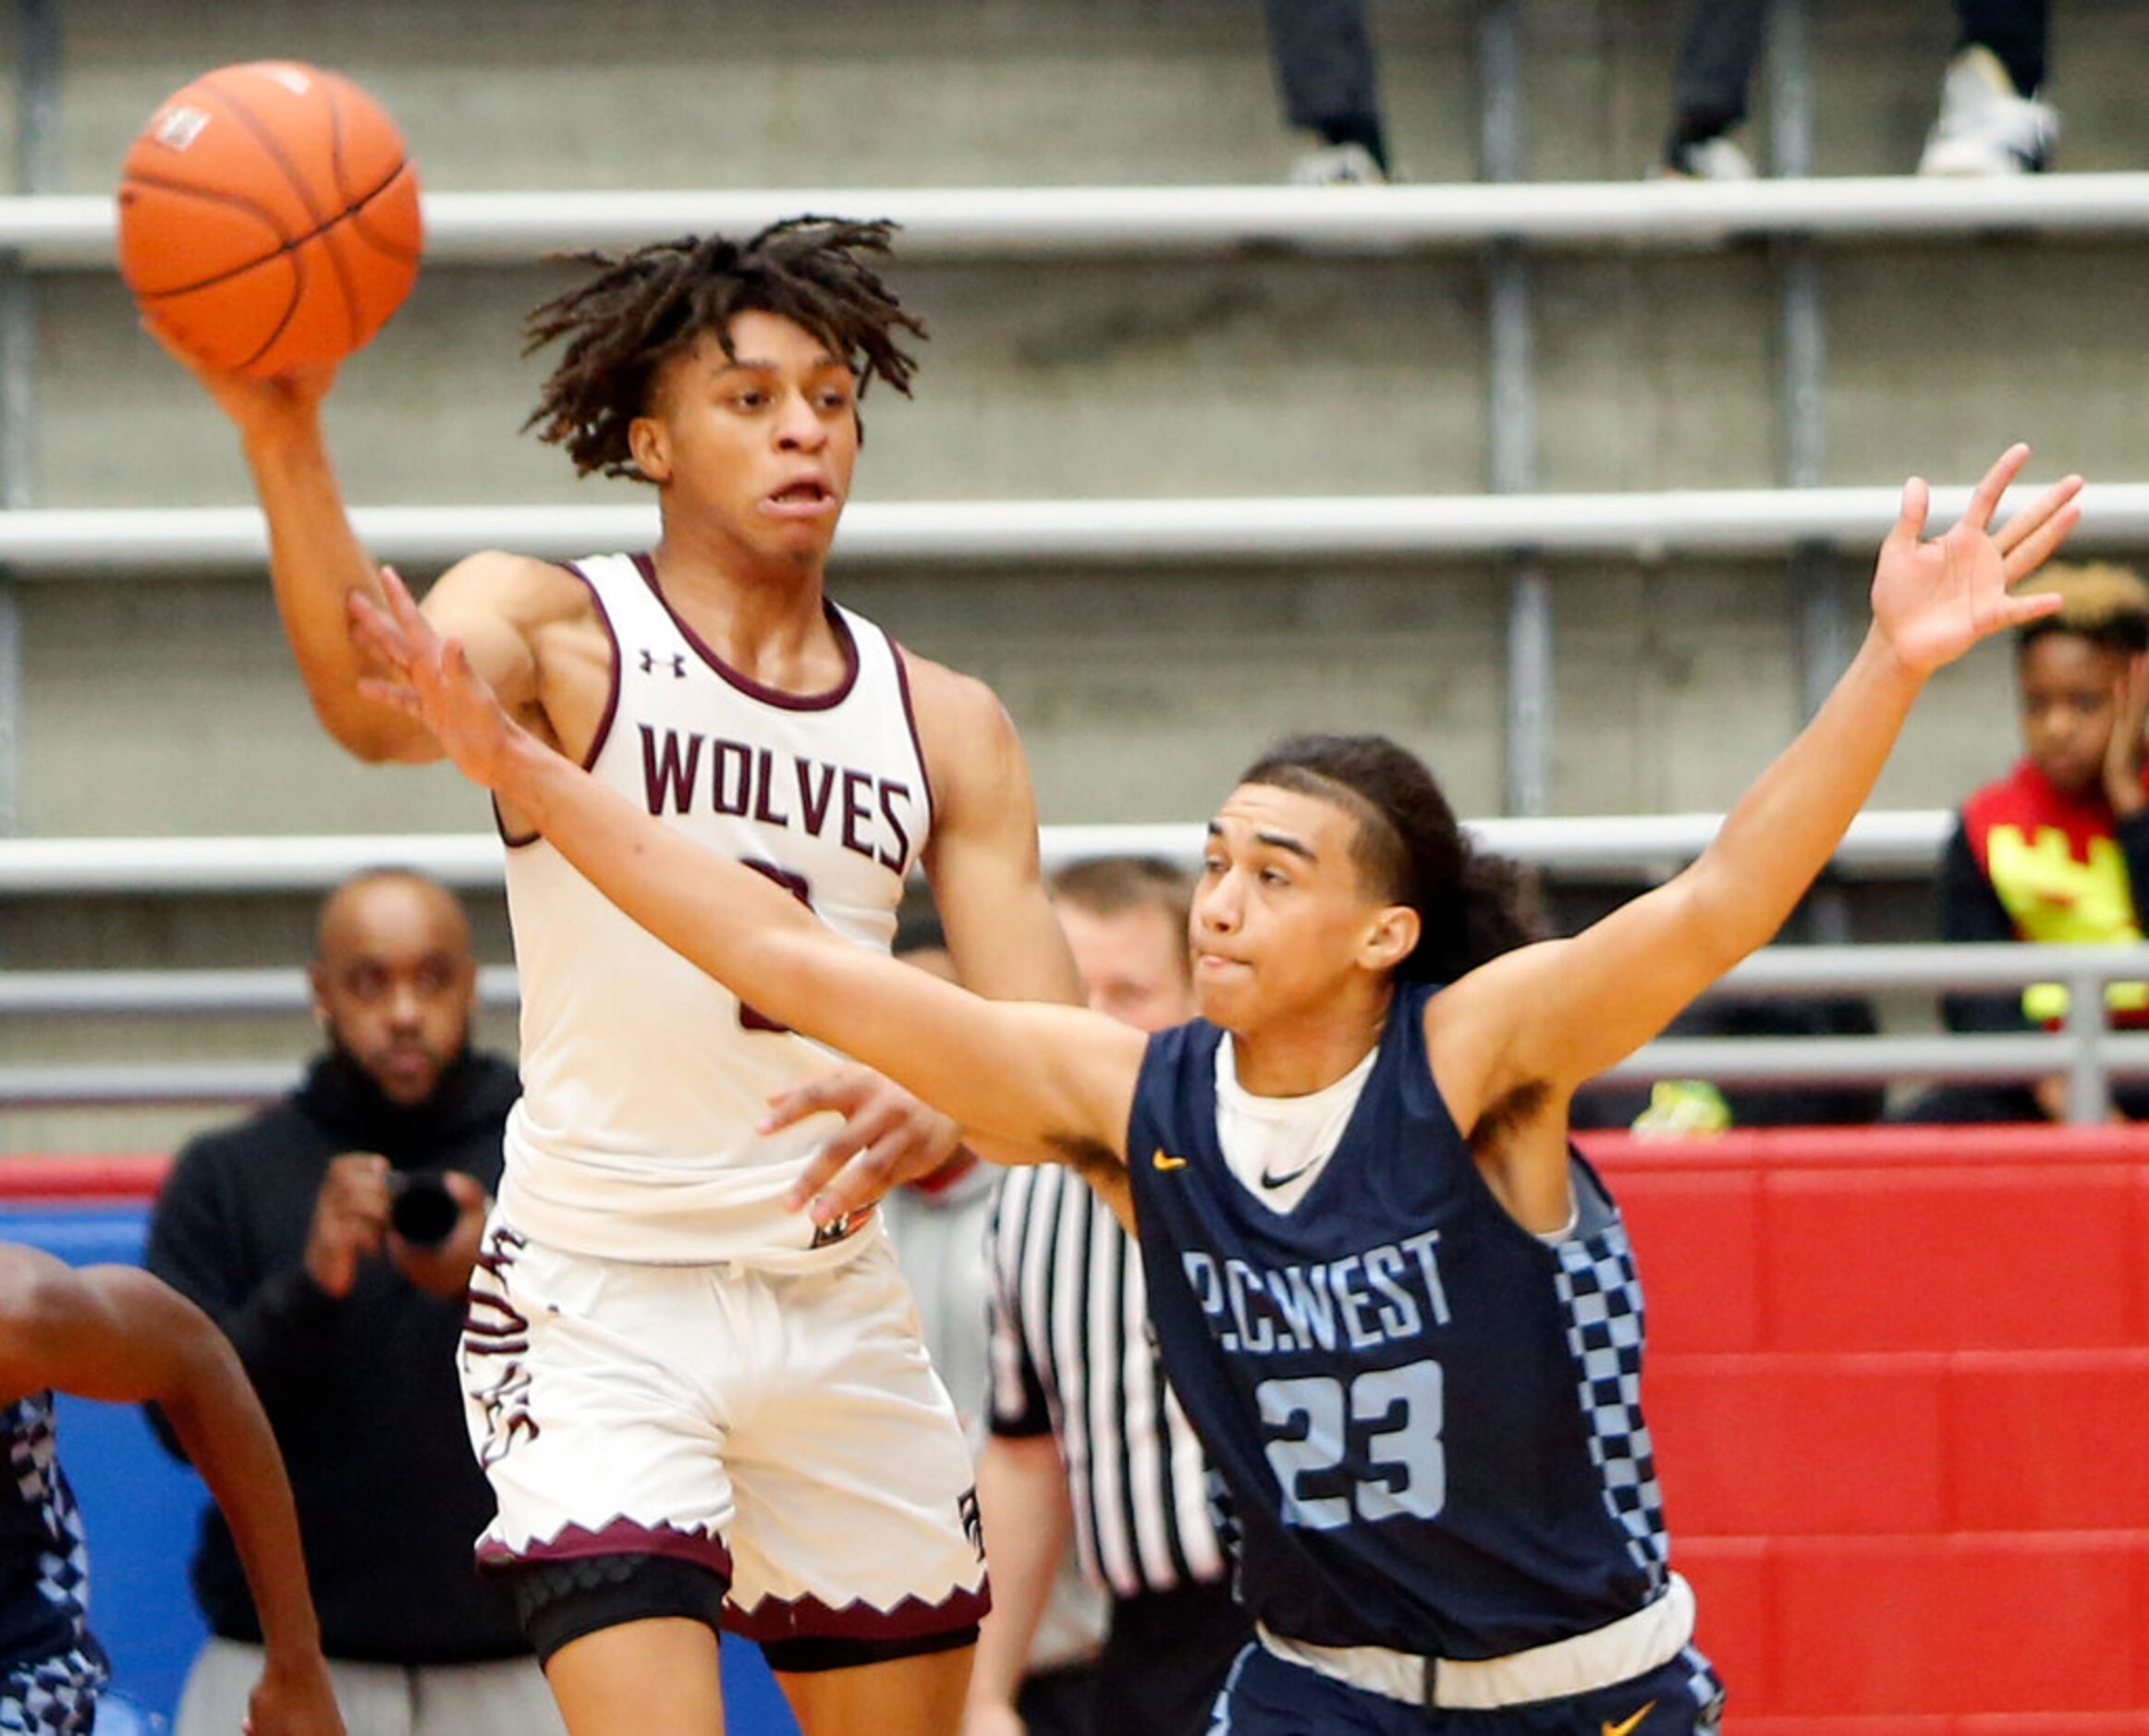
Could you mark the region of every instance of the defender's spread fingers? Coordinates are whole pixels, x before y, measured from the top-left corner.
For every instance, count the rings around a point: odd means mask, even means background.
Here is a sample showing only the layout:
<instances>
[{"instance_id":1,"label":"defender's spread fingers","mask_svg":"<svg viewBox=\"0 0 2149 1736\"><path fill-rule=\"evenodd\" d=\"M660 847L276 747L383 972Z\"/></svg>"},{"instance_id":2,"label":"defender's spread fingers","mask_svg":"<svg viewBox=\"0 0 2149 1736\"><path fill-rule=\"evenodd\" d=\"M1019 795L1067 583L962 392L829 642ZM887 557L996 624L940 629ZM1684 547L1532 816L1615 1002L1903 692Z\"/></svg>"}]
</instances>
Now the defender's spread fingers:
<instances>
[{"instance_id":1,"label":"defender's spread fingers","mask_svg":"<svg viewBox=\"0 0 2149 1736\"><path fill-rule=\"evenodd\" d=\"M1998 531L1993 533L1993 541L2003 554L2010 552L2041 525L2049 521L2081 492L2084 480L2078 476L2069 476L2048 489L2028 507L2011 516Z\"/></svg>"},{"instance_id":2,"label":"defender's spread fingers","mask_svg":"<svg viewBox=\"0 0 2149 1736\"><path fill-rule=\"evenodd\" d=\"M2006 489L2027 461L2031 450L2026 444L2018 443L2007 449L1986 472L1973 491L1961 521L1982 529L1987 527Z\"/></svg>"},{"instance_id":3,"label":"defender's spread fingers","mask_svg":"<svg viewBox=\"0 0 2149 1736\"><path fill-rule=\"evenodd\" d=\"M2032 574L2055 552L2080 521L2081 509L2078 504L2069 501L2051 517L2031 529L2021 541L2007 551L2003 565L2006 581L2010 585Z\"/></svg>"}]
</instances>

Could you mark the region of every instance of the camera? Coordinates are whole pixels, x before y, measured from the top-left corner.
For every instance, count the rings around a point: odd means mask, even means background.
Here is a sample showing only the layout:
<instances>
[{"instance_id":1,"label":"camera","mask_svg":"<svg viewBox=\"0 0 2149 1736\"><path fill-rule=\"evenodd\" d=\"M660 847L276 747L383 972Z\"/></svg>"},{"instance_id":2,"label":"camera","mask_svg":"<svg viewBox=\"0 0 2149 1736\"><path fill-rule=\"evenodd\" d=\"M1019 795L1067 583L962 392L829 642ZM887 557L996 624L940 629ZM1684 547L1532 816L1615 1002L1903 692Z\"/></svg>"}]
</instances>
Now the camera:
<instances>
[{"instance_id":1,"label":"camera","mask_svg":"<svg viewBox=\"0 0 2149 1736\"><path fill-rule=\"evenodd\" d=\"M396 1233L414 1248L438 1247L452 1233L461 1215L461 1205L438 1171L393 1172L390 1177L390 1223Z\"/></svg>"}]
</instances>

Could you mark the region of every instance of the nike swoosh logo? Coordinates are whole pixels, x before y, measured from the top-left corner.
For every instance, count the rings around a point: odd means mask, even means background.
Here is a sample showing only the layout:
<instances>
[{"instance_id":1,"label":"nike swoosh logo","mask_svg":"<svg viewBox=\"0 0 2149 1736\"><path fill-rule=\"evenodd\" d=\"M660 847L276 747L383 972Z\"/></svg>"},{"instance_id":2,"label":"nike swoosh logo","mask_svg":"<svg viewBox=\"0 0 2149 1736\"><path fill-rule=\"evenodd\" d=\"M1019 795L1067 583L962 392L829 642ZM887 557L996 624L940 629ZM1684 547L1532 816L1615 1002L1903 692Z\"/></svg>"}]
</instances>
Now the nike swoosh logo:
<instances>
[{"instance_id":1,"label":"nike swoosh logo","mask_svg":"<svg viewBox=\"0 0 2149 1736\"><path fill-rule=\"evenodd\" d=\"M1625 1720L1616 1723L1606 1719L1601 1724L1602 1736L1630 1736L1654 1707L1655 1702L1653 1700Z\"/></svg>"},{"instance_id":2,"label":"nike swoosh logo","mask_svg":"<svg viewBox=\"0 0 2149 1736\"><path fill-rule=\"evenodd\" d=\"M1181 1156L1168 1155L1159 1147L1154 1154L1152 1161L1154 1169L1166 1172L1186 1167L1189 1160Z\"/></svg>"},{"instance_id":3,"label":"nike swoosh logo","mask_svg":"<svg viewBox=\"0 0 2149 1736\"><path fill-rule=\"evenodd\" d=\"M1264 1189L1274 1190L1282 1188L1308 1174L1322 1162L1328 1154L1323 1152L1300 1167L1282 1176L1272 1176L1264 1168L1258 1177L1259 1183ZM1615 1732L1615 1736L1624 1736L1624 1732Z\"/></svg>"}]
</instances>

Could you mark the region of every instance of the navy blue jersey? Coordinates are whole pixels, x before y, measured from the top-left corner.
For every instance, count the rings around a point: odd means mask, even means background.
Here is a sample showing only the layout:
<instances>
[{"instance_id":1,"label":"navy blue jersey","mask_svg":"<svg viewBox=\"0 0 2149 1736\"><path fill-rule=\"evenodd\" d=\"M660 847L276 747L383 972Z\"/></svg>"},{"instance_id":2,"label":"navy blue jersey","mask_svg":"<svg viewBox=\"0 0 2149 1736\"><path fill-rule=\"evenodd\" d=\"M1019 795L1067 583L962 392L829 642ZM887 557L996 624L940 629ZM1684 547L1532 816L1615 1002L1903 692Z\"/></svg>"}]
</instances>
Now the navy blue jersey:
<instances>
[{"instance_id":1,"label":"navy blue jersey","mask_svg":"<svg viewBox=\"0 0 2149 1736\"><path fill-rule=\"evenodd\" d=\"M0 1406L0 1440L8 1455L6 1474L0 1474L0 1671L49 1660L65 1660L71 1673L89 1678L78 1685L92 1691L103 1676L102 1657L86 1632L87 1557L79 1514L55 1455L51 1393L40 1393Z\"/></svg>"},{"instance_id":2,"label":"navy blue jersey","mask_svg":"<svg viewBox=\"0 0 2149 1736\"><path fill-rule=\"evenodd\" d=\"M1324 1645L1370 1644L1461 1660L1500 1656L1596 1628L1648 1604L1666 1584L1666 1536L1640 1395L1642 1296L1625 1232L1592 1171L1577 1156L1577 1189L1594 1204L1573 1237L1550 1246L1517 1225L1486 1186L1431 1080L1422 1026L1431 986L1400 986L1361 1099L1325 1168L1288 1215L1269 1210L1227 1168L1217 1136L1215 1070L1221 1032L1199 1021L1152 1039L1135 1094L1128 1151L1155 1331L1166 1372L1225 1481L1240 1534L1239 1595L1274 1632Z\"/></svg>"}]
</instances>

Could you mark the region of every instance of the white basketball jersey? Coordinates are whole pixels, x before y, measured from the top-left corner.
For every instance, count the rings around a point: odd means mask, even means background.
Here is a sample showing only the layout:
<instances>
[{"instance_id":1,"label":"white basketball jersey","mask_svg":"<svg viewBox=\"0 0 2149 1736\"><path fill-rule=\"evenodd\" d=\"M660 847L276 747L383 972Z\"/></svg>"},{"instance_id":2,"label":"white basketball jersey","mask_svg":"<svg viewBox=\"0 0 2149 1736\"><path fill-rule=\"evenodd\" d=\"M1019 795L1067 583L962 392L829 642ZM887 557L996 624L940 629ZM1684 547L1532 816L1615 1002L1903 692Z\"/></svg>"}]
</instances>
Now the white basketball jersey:
<instances>
[{"instance_id":1,"label":"white basketball jersey","mask_svg":"<svg viewBox=\"0 0 2149 1736\"><path fill-rule=\"evenodd\" d=\"M773 1091L832 1066L830 1052L772 1024L620 912L546 842L509 840L505 874L521 988L521 1098L507 1121L501 1210L516 1229L548 1245L601 1257L665 1264L743 1260L781 1270L843 1257L844 1244L816 1252L811 1219L784 1206L783 1195L835 1125L825 1117L767 1137L753 1131ZM586 763L598 778L715 853L752 864L789 889L842 935L885 951L904 883L927 837L932 802L904 675L893 642L867 621L830 603L829 618L846 650L847 675L832 691L802 697L773 691L727 666L665 603L647 556L609 555L570 564L590 586L614 642L614 698Z\"/></svg>"}]
</instances>

